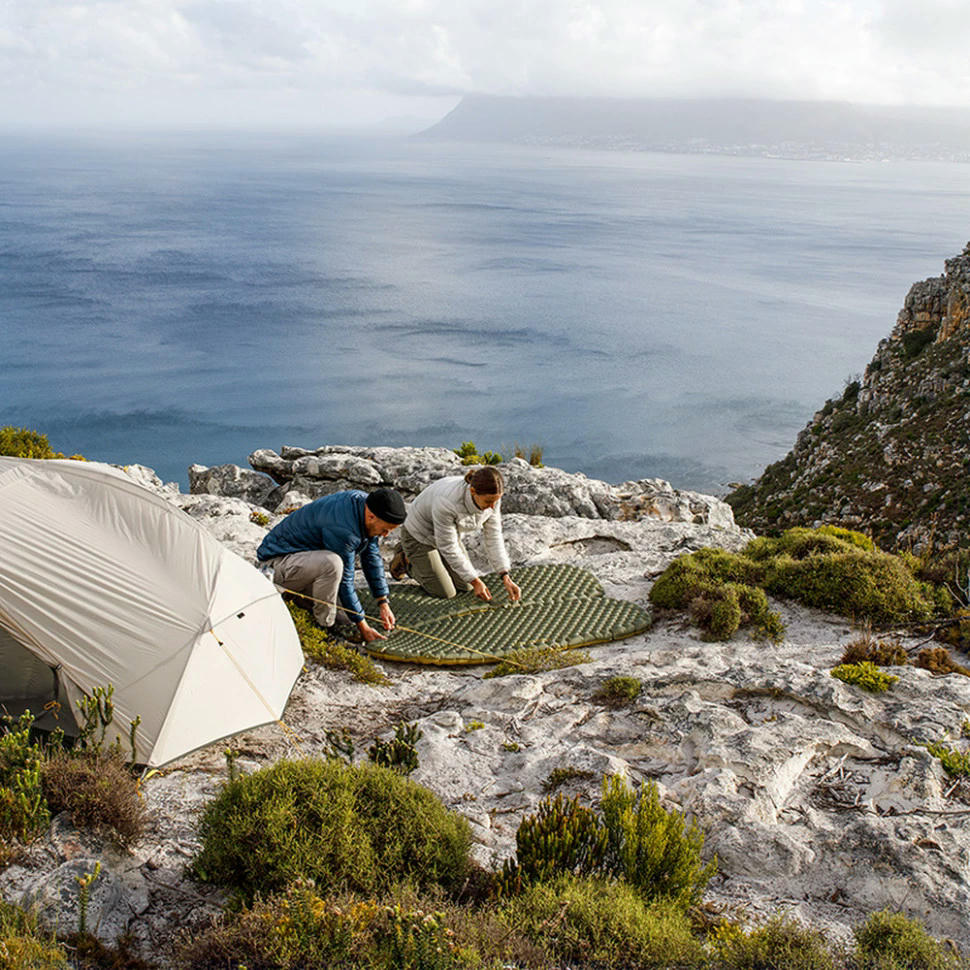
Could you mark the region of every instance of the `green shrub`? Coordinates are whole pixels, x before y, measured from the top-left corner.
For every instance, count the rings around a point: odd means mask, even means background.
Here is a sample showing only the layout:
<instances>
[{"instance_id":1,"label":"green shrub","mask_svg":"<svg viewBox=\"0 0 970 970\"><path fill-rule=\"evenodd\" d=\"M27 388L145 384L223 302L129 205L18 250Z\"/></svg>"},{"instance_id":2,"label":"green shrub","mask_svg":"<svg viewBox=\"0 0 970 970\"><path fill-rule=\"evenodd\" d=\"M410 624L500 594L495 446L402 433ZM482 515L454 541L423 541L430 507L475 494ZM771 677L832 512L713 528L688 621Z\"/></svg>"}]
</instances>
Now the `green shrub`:
<instances>
[{"instance_id":1,"label":"green shrub","mask_svg":"<svg viewBox=\"0 0 970 970\"><path fill-rule=\"evenodd\" d=\"M605 680L593 693L592 700L597 703L610 707L619 707L629 705L638 697L642 690L642 683L638 678L627 676L613 676Z\"/></svg>"},{"instance_id":2,"label":"green shrub","mask_svg":"<svg viewBox=\"0 0 970 970\"><path fill-rule=\"evenodd\" d=\"M937 327L931 326L924 328L906 331L902 335L902 341L905 360L912 360L917 356L936 338Z\"/></svg>"},{"instance_id":3,"label":"green shrub","mask_svg":"<svg viewBox=\"0 0 970 970\"><path fill-rule=\"evenodd\" d=\"M9 720L1 727L0 742L0 845L9 840L29 841L46 831L50 823L50 811L43 792L42 774L45 757L42 747L30 739L34 717L27 712L14 723Z\"/></svg>"},{"instance_id":4,"label":"green shrub","mask_svg":"<svg viewBox=\"0 0 970 970\"><path fill-rule=\"evenodd\" d=\"M942 742L929 742L924 745L929 753L940 761L947 774L956 777L965 777L970 776L970 753L961 752L948 746Z\"/></svg>"},{"instance_id":5,"label":"green shrub","mask_svg":"<svg viewBox=\"0 0 970 970\"><path fill-rule=\"evenodd\" d=\"M376 685L386 684L390 682L370 658L328 636L326 632L316 624L311 611L289 601L287 605L300 639L303 652L307 658L329 669L345 670L351 673L356 681Z\"/></svg>"},{"instance_id":6,"label":"green shrub","mask_svg":"<svg viewBox=\"0 0 970 970\"><path fill-rule=\"evenodd\" d=\"M679 968L704 967L707 963L703 944L692 934L689 920L682 909L673 904L660 902L648 903L629 885L597 879L561 875L552 881L536 883L503 904L502 917L510 926L520 931L555 958L557 966L604 968Z\"/></svg>"},{"instance_id":7,"label":"green shrub","mask_svg":"<svg viewBox=\"0 0 970 970\"><path fill-rule=\"evenodd\" d=\"M473 441L465 441L458 449L454 449L455 453L461 458L463 465L495 465L500 464L503 460L503 455L489 451L479 453Z\"/></svg>"},{"instance_id":8,"label":"green shrub","mask_svg":"<svg viewBox=\"0 0 970 970\"><path fill-rule=\"evenodd\" d=\"M199 878L222 885L250 899L257 893L279 892L298 879L313 879L322 890L351 890L370 894L411 879L417 887L440 885L450 889L459 884L468 866L469 830L467 821L444 807L435 795L392 770L370 763L352 766L336 759L282 761L248 776L231 780L205 809L200 826L201 849L192 865Z\"/></svg>"},{"instance_id":9,"label":"green shrub","mask_svg":"<svg viewBox=\"0 0 970 970\"><path fill-rule=\"evenodd\" d=\"M715 946L715 966L720 970L835 970L837 963L822 933L805 927L795 919L779 914L764 925L745 932L731 926L717 935Z\"/></svg>"},{"instance_id":10,"label":"green shrub","mask_svg":"<svg viewBox=\"0 0 970 970\"><path fill-rule=\"evenodd\" d=\"M419 762L416 745L423 735L416 725L402 722L397 725L394 738L389 741L376 740L368 751L369 759L379 765L390 768L404 775L409 775L418 768Z\"/></svg>"},{"instance_id":11,"label":"green shrub","mask_svg":"<svg viewBox=\"0 0 970 970\"><path fill-rule=\"evenodd\" d=\"M886 692L899 678L884 671L868 660L853 664L840 664L831 670L831 676L849 684L856 686L873 693Z\"/></svg>"},{"instance_id":12,"label":"green shrub","mask_svg":"<svg viewBox=\"0 0 970 970\"><path fill-rule=\"evenodd\" d=\"M0 455L33 459L62 459L66 457L63 453L53 451L46 435L28 429L10 426L0 427ZM80 455L71 455L73 460L86 460Z\"/></svg>"},{"instance_id":13,"label":"green shrub","mask_svg":"<svg viewBox=\"0 0 970 970\"><path fill-rule=\"evenodd\" d=\"M930 936L920 923L901 914L884 910L870 915L864 923L854 928L856 962L862 970L947 970L961 966L959 958Z\"/></svg>"},{"instance_id":14,"label":"green shrub","mask_svg":"<svg viewBox=\"0 0 970 970\"><path fill-rule=\"evenodd\" d=\"M899 558L882 552L868 553L853 547L824 555L813 554L797 559L784 553L773 560L766 578L766 590L775 595L788 597L807 605L870 621L876 624L889 624L930 619L935 610L932 593L909 572Z\"/></svg>"},{"instance_id":15,"label":"green shrub","mask_svg":"<svg viewBox=\"0 0 970 970\"><path fill-rule=\"evenodd\" d=\"M667 899L685 907L700 900L705 886L716 870L716 861L702 865L703 835L695 823L687 824L682 814L662 808L656 785L651 781L634 792L624 778L613 776L604 779L600 814L579 804L578 797L568 802L561 795L541 801L537 813L522 820L516 835L516 860L505 860L500 888L512 894L535 882L545 881L559 874L590 875L623 880L647 899Z\"/></svg>"},{"instance_id":16,"label":"green shrub","mask_svg":"<svg viewBox=\"0 0 970 970\"><path fill-rule=\"evenodd\" d=\"M699 902L707 883L716 871L716 859L705 865L701 861L704 836L695 822L687 823L683 815L675 810L665 810L661 805L657 786L651 780L634 792L622 776L605 778L601 809L608 836L607 865L612 874L623 879L647 898L666 898L686 905Z\"/></svg>"},{"instance_id":17,"label":"green shrub","mask_svg":"<svg viewBox=\"0 0 970 970\"><path fill-rule=\"evenodd\" d=\"M502 892L511 895L534 883L547 881L561 874L589 875L603 870L609 834L596 812L580 804L578 796L568 800L560 793L553 798L542 799L535 814L524 817L516 832L516 857L505 861L499 883Z\"/></svg>"},{"instance_id":18,"label":"green shrub","mask_svg":"<svg viewBox=\"0 0 970 970\"><path fill-rule=\"evenodd\" d=\"M10 904L0 899L0 969L5 970L67 970L71 965L66 952L52 935L42 932L38 927L34 917L19 907Z\"/></svg>"}]
</instances>

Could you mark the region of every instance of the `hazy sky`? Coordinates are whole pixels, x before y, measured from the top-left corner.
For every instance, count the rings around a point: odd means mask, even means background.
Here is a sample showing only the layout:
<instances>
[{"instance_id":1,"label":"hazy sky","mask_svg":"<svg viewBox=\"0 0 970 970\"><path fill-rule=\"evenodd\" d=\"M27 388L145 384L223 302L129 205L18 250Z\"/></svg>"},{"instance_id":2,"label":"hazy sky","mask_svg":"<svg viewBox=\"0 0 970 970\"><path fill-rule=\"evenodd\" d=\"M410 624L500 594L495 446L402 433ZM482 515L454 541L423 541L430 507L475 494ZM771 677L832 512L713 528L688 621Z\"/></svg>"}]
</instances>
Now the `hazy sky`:
<instances>
[{"instance_id":1,"label":"hazy sky","mask_svg":"<svg viewBox=\"0 0 970 970\"><path fill-rule=\"evenodd\" d=\"M69 122L327 125L368 124L395 117L430 123L445 114L464 93L690 96L726 95L970 106L970 20L963 0L340 0L0 0L0 124Z\"/></svg>"}]
</instances>

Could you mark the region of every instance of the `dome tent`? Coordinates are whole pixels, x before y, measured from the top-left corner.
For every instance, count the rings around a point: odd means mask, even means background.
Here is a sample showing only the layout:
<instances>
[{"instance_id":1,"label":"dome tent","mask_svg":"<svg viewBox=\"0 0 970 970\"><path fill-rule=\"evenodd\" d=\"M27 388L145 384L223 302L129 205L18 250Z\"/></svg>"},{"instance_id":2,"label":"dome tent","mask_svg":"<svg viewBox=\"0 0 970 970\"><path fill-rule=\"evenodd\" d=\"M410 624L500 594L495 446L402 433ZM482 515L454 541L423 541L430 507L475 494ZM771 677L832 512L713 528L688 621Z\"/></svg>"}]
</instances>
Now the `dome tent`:
<instances>
[{"instance_id":1,"label":"dome tent","mask_svg":"<svg viewBox=\"0 0 970 970\"><path fill-rule=\"evenodd\" d=\"M134 735L137 762L157 767L207 743L279 718L304 661L300 644L287 609L272 584L253 567L223 546L193 518L111 466L70 460L36 460L0 457L0 705L38 711L50 700L70 701L65 710L74 710L81 695L112 684L116 734L127 744L131 722L141 718Z\"/></svg>"}]
</instances>

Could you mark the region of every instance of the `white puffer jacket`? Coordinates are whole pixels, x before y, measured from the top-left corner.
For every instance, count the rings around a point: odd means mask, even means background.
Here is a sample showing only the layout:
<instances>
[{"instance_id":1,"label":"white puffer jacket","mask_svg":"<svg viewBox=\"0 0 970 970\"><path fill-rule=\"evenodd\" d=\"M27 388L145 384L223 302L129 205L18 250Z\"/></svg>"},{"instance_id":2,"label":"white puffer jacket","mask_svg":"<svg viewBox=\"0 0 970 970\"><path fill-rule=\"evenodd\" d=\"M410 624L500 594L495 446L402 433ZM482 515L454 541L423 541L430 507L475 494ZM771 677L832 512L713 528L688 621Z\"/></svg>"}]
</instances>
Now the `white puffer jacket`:
<instances>
[{"instance_id":1,"label":"white puffer jacket","mask_svg":"<svg viewBox=\"0 0 970 970\"><path fill-rule=\"evenodd\" d=\"M499 501L494 508L482 510L475 505L469 485L462 476L451 476L437 480L425 488L409 506L404 528L419 543L436 548L446 562L463 581L470 583L479 575L466 554L460 542L460 533L472 532L482 528L486 552L490 565L495 572L508 571L510 567L503 536Z\"/></svg>"}]
</instances>

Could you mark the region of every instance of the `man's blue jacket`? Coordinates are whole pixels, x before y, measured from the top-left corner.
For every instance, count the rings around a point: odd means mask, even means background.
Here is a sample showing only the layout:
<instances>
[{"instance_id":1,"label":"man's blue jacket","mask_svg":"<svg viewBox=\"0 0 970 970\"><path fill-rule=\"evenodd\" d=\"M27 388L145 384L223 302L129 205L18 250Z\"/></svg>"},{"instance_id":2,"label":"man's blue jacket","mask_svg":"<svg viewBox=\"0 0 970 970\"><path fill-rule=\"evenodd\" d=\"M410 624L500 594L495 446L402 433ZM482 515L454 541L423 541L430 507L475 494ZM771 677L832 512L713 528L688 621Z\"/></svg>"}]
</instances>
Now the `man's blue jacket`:
<instances>
[{"instance_id":1,"label":"man's blue jacket","mask_svg":"<svg viewBox=\"0 0 970 970\"><path fill-rule=\"evenodd\" d=\"M367 492L353 490L329 494L291 512L267 534L257 551L258 561L264 561L283 554L322 549L337 553L343 561L343 572L339 590L339 602L357 623L364 619L363 608L354 586L355 558L359 554L362 568L370 590L375 597L387 596L389 591L379 550L378 537L367 536L364 517Z\"/></svg>"}]
</instances>

